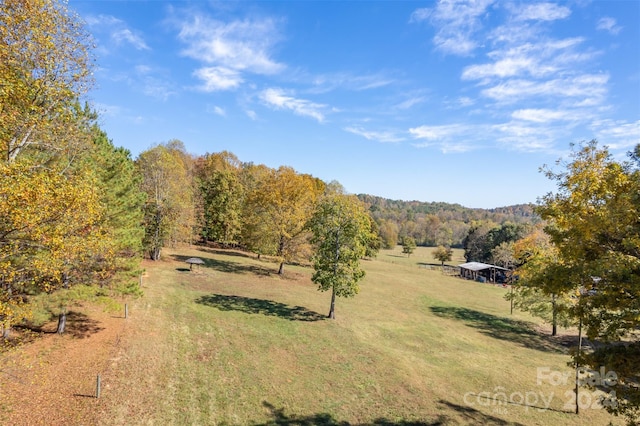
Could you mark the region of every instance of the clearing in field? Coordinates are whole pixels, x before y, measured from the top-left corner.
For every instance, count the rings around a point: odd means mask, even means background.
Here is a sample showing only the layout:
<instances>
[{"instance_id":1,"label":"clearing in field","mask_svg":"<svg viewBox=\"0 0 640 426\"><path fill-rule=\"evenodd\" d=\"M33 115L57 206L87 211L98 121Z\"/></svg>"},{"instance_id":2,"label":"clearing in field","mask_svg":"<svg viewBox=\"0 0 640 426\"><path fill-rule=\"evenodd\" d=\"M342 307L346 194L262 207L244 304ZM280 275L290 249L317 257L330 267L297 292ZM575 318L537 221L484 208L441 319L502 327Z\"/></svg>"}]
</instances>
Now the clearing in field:
<instances>
[{"instance_id":1,"label":"clearing in field","mask_svg":"<svg viewBox=\"0 0 640 426\"><path fill-rule=\"evenodd\" d=\"M567 345L573 340L570 333L552 340L547 331L522 314L509 315L509 304L503 297L507 289L446 276L437 268L424 267L433 261L429 249L419 248L408 258L397 250L381 252L377 259L362 262L367 274L355 299L337 299L335 320L326 319L331 294L318 292L310 279L311 269L299 266L287 267L284 278L277 275L277 265L240 252L194 247L166 251L162 261L144 263L143 297L129 302L129 318L102 312L90 306L78 307L79 314L86 315L95 327L81 335L56 336L50 333L17 351L3 354L1 419L8 424L51 424L57 421L76 424L239 425L433 425L437 424L550 425L606 424L613 419L595 404L595 396L585 389L581 399L581 415L572 414L574 403ZM96 374L102 374L101 399L93 398ZM205 262L191 271L185 260L194 256Z\"/></svg>"}]
</instances>

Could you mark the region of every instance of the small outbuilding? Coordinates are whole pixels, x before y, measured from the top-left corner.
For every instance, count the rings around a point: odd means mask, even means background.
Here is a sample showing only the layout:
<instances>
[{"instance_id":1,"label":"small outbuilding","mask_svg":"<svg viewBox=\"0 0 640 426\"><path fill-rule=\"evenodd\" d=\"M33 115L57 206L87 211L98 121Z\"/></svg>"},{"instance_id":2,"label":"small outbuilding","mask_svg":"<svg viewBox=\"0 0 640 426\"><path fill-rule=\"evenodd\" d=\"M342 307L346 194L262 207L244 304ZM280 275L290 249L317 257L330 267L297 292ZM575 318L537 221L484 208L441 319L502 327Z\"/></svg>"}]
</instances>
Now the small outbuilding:
<instances>
[{"instance_id":1,"label":"small outbuilding","mask_svg":"<svg viewBox=\"0 0 640 426\"><path fill-rule=\"evenodd\" d=\"M476 281L485 282L489 281L494 283L499 282L504 282L505 276L508 269L494 265L477 262L468 262L458 266L460 269L460 277L467 279L472 279Z\"/></svg>"},{"instance_id":2,"label":"small outbuilding","mask_svg":"<svg viewBox=\"0 0 640 426\"><path fill-rule=\"evenodd\" d=\"M194 264L201 265L202 265L205 263L202 259L193 257L194 258L188 258L185 262L189 264L190 266L190 270L192 270Z\"/></svg>"}]
</instances>

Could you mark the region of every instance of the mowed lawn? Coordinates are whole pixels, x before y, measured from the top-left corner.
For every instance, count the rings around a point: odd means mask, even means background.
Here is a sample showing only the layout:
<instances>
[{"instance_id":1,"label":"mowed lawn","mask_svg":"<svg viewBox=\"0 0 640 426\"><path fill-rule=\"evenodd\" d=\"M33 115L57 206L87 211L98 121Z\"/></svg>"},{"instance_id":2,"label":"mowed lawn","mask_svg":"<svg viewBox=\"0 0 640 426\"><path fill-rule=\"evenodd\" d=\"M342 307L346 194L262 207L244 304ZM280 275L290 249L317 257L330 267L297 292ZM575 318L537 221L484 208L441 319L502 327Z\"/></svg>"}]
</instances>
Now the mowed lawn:
<instances>
[{"instance_id":1,"label":"mowed lawn","mask_svg":"<svg viewBox=\"0 0 640 426\"><path fill-rule=\"evenodd\" d=\"M565 347L538 331L524 314L509 315L509 303L504 300L505 288L444 276L439 269L427 269L423 264L435 262L426 248L419 248L409 257L396 250L381 252L377 259L363 262L367 274L355 299L337 299L336 320L325 319L331 294L319 292L310 280L312 269L286 265L284 278L276 275L277 265L239 252L193 248L165 249L162 261L145 263L144 296L130 303L127 332L119 343L119 352L106 372L99 407L102 424L207 425L229 424L340 425L496 424L559 425L607 424L611 419L603 410L583 408L579 416L567 412L573 409L571 380L555 387L547 380L537 381L538 368L571 374ZM206 263L190 272L183 260L196 255ZM492 398L513 400L514 404L501 404Z\"/></svg>"}]
</instances>

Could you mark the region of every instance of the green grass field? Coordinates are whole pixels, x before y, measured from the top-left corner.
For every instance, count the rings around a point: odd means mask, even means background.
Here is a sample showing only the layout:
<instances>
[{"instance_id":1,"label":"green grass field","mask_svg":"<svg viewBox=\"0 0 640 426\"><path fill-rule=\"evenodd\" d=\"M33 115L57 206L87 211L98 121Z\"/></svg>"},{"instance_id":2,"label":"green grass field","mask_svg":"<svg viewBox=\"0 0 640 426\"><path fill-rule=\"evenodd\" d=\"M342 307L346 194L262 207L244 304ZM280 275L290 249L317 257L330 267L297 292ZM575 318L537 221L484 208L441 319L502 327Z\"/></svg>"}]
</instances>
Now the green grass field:
<instances>
[{"instance_id":1,"label":"green grass field","mask_svg":"<svg viewBox=\"0 0 640 426\"><path fill-rule=\"evenodd\" d=\"M423 265L434 261L428 248L419 248L408 258L398 249L381 252L377 259L362 262L367 273L356 298L337 300L335 321L327 320L330 294L317 291L308 268L286 266L284 278L276 275L278 265L239 253L210 249L184 248L165 251L163 261L145 264L144 296L131 304L126 334L106 375L100 407L103 424L206 425L238 424L269 425L354 425L491 424L562 425L607 424L611 418L602 410L583 408L579 416L569 413L573 407L571 379L564 385L552 386L548 380L537 381L538 368L571 374L565 347L550 339L523 314L510 315L505 288L448 277ZM207 263L191 272L183 260L194 255ZM512 399L512 404L501 404L494 399ZM458 250L452 264L463 261Z\"/></svg>"}]
</instances>

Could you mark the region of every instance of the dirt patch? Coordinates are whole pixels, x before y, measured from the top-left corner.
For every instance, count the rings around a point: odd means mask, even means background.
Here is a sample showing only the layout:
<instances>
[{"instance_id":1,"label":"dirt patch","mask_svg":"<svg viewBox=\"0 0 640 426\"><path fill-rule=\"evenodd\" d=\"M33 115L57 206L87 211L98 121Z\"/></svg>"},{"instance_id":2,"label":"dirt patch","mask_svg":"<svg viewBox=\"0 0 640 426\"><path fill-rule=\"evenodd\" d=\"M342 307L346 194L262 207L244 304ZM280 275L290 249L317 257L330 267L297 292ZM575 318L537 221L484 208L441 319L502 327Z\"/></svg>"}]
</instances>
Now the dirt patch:
<instances>
[{"instance_id":1,"label":"dirt patch","mask_svg":"<svg viewBox=\"0 0 640 426\"><path fill-rule=\"evenodd\" d=\"M49 324L37 335L31 335L30 340L0 354L0 423L15 425L52 425L59 424L92 425L97 423L96 415L102 400L95 398L97 376L100 375L103 383L111 373L111 359L117 356L122 335L126 330L127 320L116 314L104 312L101 307L85 305L69 313L67 320L67 333L61 336L54 333L55 323Z\"/></svg>"}]
</instances>

